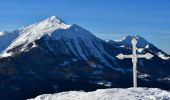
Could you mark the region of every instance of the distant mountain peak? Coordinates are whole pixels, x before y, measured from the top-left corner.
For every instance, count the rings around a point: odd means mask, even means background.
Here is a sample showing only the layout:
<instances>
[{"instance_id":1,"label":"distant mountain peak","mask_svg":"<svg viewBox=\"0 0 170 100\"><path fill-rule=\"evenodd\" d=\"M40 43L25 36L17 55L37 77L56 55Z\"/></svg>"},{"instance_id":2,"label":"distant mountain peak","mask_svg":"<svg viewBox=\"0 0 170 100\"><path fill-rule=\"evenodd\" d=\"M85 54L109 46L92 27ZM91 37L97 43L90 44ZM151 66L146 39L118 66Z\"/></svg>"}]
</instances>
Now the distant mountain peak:
<instances>
[{"instance_id":1,"label":"distant mountain peak","mask_svg":"<svg viewBox=\"0 0 170 100\"><path fill-rule=\"evenodd\" d=\"M31 30L36 30L35 33L41 33L45 31L45 30L52 31L56 30L57 29L66 29L70 27L72 25L67 24L63 21L55 16L50 16L52 17L49 17L46 19L37 23L29 25L30 26L23 27L20 29L18 30L22 33L24 33Z\"/></svg>"},{"instance_id":2,"label":"distant mountain peak","mask_svg":"<svg viewBox=\"0 0 170 100\"><path fill-rule=\"evenodd\" d=\"M4 32L0 32L0 36L4 35Z\"/></svg>"},{"instance_id":3,"label":"distant mountain peak","mask_svg":"<svg viewBox=\"0 0 170 100\"><path fill-rule=\"evenodd\" d=\"M55 16L52 16L44 20L39 23L40 25L43 24L42 27L44 24L44 27L45 29L50 28L54 28L54 30L57 29L65 29L70 28L71 25L67 24L62 20Z\"/></svg>"},{"instance_id":4,"label":"distant mountain peak","mask_svg":"<svg viewBox=\"0 0 170 100\"><path fill-rule=\"evenodd\" d=\"M51 22L60 22L61 24L61 22L64 23L65 23L63 20L56 16L50 16L52 17L48 17L48 18L44 20L47 20Z\"/></svg>"},{"instance_id":5,"label":"distant mountain peak","mask_svg":"<svg viewBox=\"0 0 170 100\"><path fill-rule=\"evenodd\" d=\"M2 36L8 33L7 31L2 31L4 32L0 32L0 36Z\"/></svg>"},{"instance_id":6,"label":"distant mountain peak","mask_svg":"<svg viewBox=\"0 0 170 100\"><path fill-rule=\"evenodd\" d=\"M71 25L65 24L64 21L61 20L55 16L51 16L53 17L50 17L40 22L24 27L18 30L18 31L20 35L20 36L13 41L13 43L5 50L8 50L12 48L16 47L22 44L24 44L24 46L26 46L30 43L32 43L36 40L41 38L42 36L47 35L51 36L52 33L57 30L64 29L62 30L67 29L71 27Z\"/></svg>"},{"instance_id":7,"label":"distant mountain peak","mask_svg":"<svg viewBox=\"0 0 170 100\"><path fill-rule=\"evenodd\" d=\"M52 16L42 21L43 22L45 22L49 24L55 24L53 25L62 24L67 25L64 21L55 16Z\"/></svg>"},{"instance_id":8,"label":"distant mountain peak","mask_svg":"<svg viewBox=\"0 0 170 100\"><path fill-rule=\"evenodd\" d=\"M147 45L151 44L151 43L147 41L147 40L142 37L138 35L135 36L137 40L137 46L141 48L145 48ZM123 38L119 40L116 40L114 41L120 43L124 45L131 46L131 41L134 36L129 35L125 37L123 37Z\"/></svg>"},{"instance_id":9,"label":"distant mountain peak","mask_svg":"<svg viewBox=\"0 0 170 100\"><path fill-rule=\"evenodd\" d=\"M52 21L57 19L58 20L60 19L55 16L52 16L48 18Z\"/></svg>"}]
</instances>

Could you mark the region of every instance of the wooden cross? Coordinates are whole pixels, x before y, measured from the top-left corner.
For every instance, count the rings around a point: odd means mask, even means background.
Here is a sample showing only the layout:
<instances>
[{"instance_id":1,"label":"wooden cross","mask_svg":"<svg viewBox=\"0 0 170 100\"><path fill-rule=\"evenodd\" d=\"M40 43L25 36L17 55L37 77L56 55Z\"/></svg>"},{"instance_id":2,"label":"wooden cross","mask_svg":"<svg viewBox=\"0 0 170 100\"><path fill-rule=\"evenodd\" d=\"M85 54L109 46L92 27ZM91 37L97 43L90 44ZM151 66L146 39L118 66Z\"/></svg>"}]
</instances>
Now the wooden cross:
<instances>
[{"instance_id":1,"label":"wooden cross","mask_svg":"<svg viewBox=\"0 0 170 100\"><path fill-rule=\"evenodd\" d=\"M131 44L132 42L132 48L133 46L132 51L133 49L133 54L131 55L126 55L120 54L116 56L118 58L122 60L125 58L132 58L133 68L133 85L135 89L137 86L137 58L143 58L150 59L154 56L153 55L149 53L143 54L136 55L138 54L136 54L137 46L136 48L137 41L135 35L132 39Z\"/></svg>"}]
</instances>

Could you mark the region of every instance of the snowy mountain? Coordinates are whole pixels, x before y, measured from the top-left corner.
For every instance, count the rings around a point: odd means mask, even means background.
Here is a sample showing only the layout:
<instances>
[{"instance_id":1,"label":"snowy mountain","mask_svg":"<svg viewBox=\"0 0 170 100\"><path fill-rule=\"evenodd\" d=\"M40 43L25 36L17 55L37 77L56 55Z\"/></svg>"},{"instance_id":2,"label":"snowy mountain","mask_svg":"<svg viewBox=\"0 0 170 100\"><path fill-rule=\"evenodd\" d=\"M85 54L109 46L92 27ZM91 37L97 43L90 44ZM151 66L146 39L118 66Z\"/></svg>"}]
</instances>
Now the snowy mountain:
<instances>
[{"instance_id":1,"label":"snowy mountain","mask_svg":"<svg viewBox=\"0 0 170 100\"><path fill-rule=\"evenodd\" d=\"M170 92L162 90L155 88L130 88L124 89L118 88L114 88L112 89L100 89L92 92L74 91L65 92L53 94L47 94L41 95L33 99L28 99L31 100L169 100L170 98Z\"/></svg>"},{"instance_id":2,"label":"snowy mountain","mask_svg":"<svg viewBox=\"0 0 170 100\"><path fill-rule=\"evenodd\" d=\"M7 51L11 49L19 46L23 44L24 44L21 49L24 50L28 45L28 44L32 43L36 40L41 38L42 36L47 35L51 35L52 32L58 29L58 30L61 29L66 29L70 27L72 25L67 25L63 23L65 22L63 22L55 17L56 16L53 16L41 22L30 25L26 27L20 28L22 29L17 30L20 35L5 51L6 51ZM6 53L8 52L4 52Z\"/></svg>"},{"instance_id":3,"label":"snowy mountain","mask_svg":"<svg viewBox=\"0 0 170 100\"><path fill-rule=\"evenodd\" d=\"M100 58L99 60L104 62L107 63L106 59L102 56L105 55L111 58L113 58L111 56L107 54L103 47L101 43L102 41L93 35L93 34L86 30L82 28L77 25L68 25L61 20L57 18L54 16L51 17L41 22L22 28L18 30L21 35L14 41L9 46L4 52L2 55L2 57L10 56L16 53L21 52L27 50L31 48L35 48L37 46L35 42L38 40L42 39L42 40L45 44L46 45L48 50L54 53L54 55L58 55L56 54L58 50L58 49L62 51L63 54L69 54L73 53L76 57L83 60L87 60L88 56L92 56ZM64 44L58 47L58 44L55 42L57 41L61 41L61 39ZM102 53L103 55L100 54Z\"/></svg>"},{"instance_id":4,"label":"snowy mountain","mask_svg":"<svg viewBox=\"0 0 170 100\"><path fill-rule=\"evenodd\" d=\"M25 46L26 48L28 45L28 44L32 43L36 40L39 39L45 35L47 35L51 36L54 31L57 30L63 29L67 29L72 25L68 25L63 22L55 17L56 16L53 16L39 23L34 24L20 29L18 30L21 35L7 48L8 49L6 50L11 49L20 45L25 44L22 47L23 51Z\"/></svg>"},{"instance_id":5,"label":"snowy mountain","mask_svg":"<svg viewBox=\"0 0 170 100\"><path fill-rule=\"evenodd\" d=\"M19 29L9 34L17 34L15 38L11 39L12 42L8 44L6 49L2 53L0 59L0 99L5 100L9 100L13 99L20 100L31 98L41 94L49 93L64 92L62 91L76 90L93 91L97 89L104 88L127 88L132 86L132 64L131 59L120 60L115 57L120 53L127 54L132 54L130 43L130 38L128 42L121 42L123 41L127 41L126 38L121 41L105 41L97 37L87 30L75 24L71 25L65 22L54 16L52 16L42 21ZM138 68L138 76L139 86L144 87L155 87L163 89L168 90L170 89L170 67L170 59L162 59L169 56L165 53L140 36L138 39L140 48L139 53L150 53L154 55L153 59L148 60L144 59L139 59Z\"/></svg>"}]
</instances>

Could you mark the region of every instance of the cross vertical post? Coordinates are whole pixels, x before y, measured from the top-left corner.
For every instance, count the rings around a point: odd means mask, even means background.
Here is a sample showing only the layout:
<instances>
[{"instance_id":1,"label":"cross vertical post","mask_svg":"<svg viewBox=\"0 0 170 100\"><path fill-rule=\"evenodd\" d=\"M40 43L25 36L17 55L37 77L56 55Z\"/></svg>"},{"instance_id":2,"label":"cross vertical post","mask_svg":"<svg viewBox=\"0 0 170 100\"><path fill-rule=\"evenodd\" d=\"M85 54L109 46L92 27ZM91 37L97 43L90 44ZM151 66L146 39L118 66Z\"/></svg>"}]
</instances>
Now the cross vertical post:
<instances>
[{"instance_id":1,"label":"cross vertical post","mask_svg":"<svg viewBox=\"0 0 170 100\"><path fill-rule=\"evenodd\" d=\"M133 58L132 56L133 69L133 81L134 87L137 87L137 57L136 53L137 47L136 46L137 42L135 38L132 38L132 42L131 40L133 51L133 56L132 54Z\"/></svg>"},{"instance_id":2,"label":"cross vertical post","mask_svg":"<svg viewBox=\"0 0 170 100\"><path fill-rule=\"evenodd\" d=\"M132 59L133 67L133 87L136 88L137 86L137 58L143 58L150 59L154 56L153 55L149 53L143 54L139 54L138 56L136 52L137 50L137 46L136 48L137 42L135 35L132 39L131 44L132 42L132 53L133 51L132 55L126 55L120 54L116 56L118 58L122 60L125 58L131 58Z\"/></svg>"}]
</instances>

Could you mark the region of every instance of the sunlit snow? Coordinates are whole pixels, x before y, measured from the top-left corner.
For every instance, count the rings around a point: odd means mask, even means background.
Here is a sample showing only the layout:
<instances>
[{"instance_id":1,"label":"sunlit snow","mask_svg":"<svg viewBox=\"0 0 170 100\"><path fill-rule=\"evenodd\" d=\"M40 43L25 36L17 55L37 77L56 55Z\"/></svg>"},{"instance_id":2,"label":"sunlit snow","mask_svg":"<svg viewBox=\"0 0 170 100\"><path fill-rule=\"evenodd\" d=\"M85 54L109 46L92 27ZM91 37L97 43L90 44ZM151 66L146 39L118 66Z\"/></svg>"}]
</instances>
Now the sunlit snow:
<instances>
[{"instance_id":1,"label":"sunlit snow","mask_svg":"<svg viewBox=\"0 0 170 100\"><path fill-rule=\"evenodd\" d=\"M170 92L162 90L155 88L132 88L124 89L118 88L114 88L112 89L100 89L93 92L92 92L74 91L58 93L54 94L47 94L41 95L37 97L34 99L29 99L32 100L170 100Z\"/></svg>"}]
</instances>

